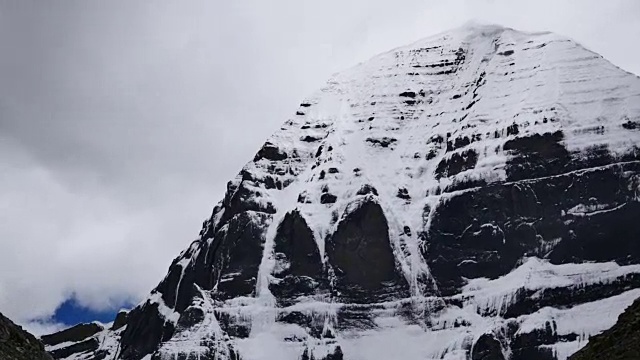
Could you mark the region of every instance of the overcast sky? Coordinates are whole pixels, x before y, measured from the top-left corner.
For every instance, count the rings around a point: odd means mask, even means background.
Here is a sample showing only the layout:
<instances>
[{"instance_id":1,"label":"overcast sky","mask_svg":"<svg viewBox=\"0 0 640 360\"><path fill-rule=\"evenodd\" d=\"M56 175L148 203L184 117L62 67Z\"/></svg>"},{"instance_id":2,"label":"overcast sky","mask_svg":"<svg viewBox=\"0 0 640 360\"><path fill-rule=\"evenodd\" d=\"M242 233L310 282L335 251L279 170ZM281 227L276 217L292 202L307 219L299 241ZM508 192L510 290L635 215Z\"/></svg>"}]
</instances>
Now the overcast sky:
<instances>
[{"instance_id":1,"label":"overcast sky","mask_svg":"<svg viewBox=\"0 0 640 360\"><path fill-rule=\"evenodd\" d=\"M254 154L266 137L290 116L304 96L319 88L330 75L379 53L476 19L524 30L549 30L569 36L626 70L640 74L640 1L585 0L565 1L411 1L261 1L34 1L0 0L0 311L37 332L45 331L29 320L39 318L47 325L61 319L50 319L58 305L71 297L94 311L103 311L138 302L164 275L172 259L195 238L214 204L222 197L225 185Z\"/></svg>"}]
</instances>

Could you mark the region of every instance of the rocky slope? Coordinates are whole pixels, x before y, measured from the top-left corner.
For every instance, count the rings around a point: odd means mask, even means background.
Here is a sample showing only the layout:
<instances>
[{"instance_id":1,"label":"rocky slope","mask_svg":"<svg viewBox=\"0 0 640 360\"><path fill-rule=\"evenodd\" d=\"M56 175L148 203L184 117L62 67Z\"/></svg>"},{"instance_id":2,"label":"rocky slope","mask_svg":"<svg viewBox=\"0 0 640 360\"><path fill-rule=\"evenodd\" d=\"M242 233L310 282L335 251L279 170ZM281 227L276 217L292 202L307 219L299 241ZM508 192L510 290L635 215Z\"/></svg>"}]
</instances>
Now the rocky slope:
<instances>
[{"instance_id":1,"label":"rocky slope","mask_svg":"<svg viewBox=\"0 0 640 360\"><path fill-rule=\"evenodd\" d=\"M589 344L570 357L570 360L596 360L600 359L615 360L633 360L640 359L640 299L638 299L622 313L613 327L606 331L589 339Z\"/></svg>"},{"instance_id":2,"label":"rocky slope","mask_svg":"<svg viewBox=\"0 0 640 360\"><path fill-rule=\"evenodd\" d=\"M309 97L230 182L225 196L204 224L200 236L172 262L167 275L146 299L131 311L122 329L101 331L104 341L92 352L70 355L74 359L89 359L102 350L105 359L147 360L172 359L352 359L564 359L585 345L590 337L611 327L620 313L640 295L640 102L640 80L569 39L549 33L526 33L496 26L464 26L382 54L332 78L323 89Z\"/></svg>"},{"instance_id":3,"label":"rocky slope","mask_svg":"<svg viewBox=\"0 0 640 360\"><path fill-rule=\"evenodd\" d=\"M5 360L52 360L51 356L46 352L43 344L38 339L4 316L0 312L0 359Z\"/></svg>"}]
</instances>

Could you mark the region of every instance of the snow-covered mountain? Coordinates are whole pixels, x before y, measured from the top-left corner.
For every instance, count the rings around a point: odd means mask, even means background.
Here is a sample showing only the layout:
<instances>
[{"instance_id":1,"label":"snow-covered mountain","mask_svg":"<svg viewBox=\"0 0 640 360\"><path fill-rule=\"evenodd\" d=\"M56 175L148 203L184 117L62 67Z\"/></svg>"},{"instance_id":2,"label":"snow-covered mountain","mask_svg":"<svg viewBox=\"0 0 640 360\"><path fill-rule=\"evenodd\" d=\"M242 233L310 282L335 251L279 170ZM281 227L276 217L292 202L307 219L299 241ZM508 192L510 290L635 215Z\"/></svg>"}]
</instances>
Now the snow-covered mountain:
<instances>
[{"instance_id":1,"label":"snow-covered mountain","mask_svg":"<svg viewBox=\"0 0 640 360\"><path fill-rule=\"evenodd\" d=\"M497 26L469 25L386 52L333 77L323 89L308 97L229 184L225 197L205 222L200 237L174 260L166 276L149 296L128 314L125 325L91 335L100 341L94 350L67 354L66 359L160 359L283 359L367 360L386 359L565 359L586 344L590 336L612 327L620 313L640 295L640 80L571 40L551 33L527 33Z\"/></svg>"}]
</instances>

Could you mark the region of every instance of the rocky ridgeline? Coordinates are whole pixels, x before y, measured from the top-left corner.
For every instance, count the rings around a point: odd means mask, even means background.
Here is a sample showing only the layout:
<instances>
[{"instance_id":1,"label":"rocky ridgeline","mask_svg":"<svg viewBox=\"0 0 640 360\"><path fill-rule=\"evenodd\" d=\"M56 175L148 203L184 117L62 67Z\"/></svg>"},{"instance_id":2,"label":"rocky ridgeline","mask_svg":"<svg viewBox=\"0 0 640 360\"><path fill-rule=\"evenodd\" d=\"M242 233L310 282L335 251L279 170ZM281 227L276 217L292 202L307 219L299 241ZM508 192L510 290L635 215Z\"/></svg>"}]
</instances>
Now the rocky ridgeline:
<instances>
[{"instance_id":1,"label":"rocky ridgeline","mask_svg":"<svg viewBox=\"0 0 640 360\"><path fill-rule=\"evenodd\" d=\"M46 352L43 344L34 336L23 329L1 314L0 315L0 359L5 360L52 360L52 357Z\"/></svg>"}]
</instances>

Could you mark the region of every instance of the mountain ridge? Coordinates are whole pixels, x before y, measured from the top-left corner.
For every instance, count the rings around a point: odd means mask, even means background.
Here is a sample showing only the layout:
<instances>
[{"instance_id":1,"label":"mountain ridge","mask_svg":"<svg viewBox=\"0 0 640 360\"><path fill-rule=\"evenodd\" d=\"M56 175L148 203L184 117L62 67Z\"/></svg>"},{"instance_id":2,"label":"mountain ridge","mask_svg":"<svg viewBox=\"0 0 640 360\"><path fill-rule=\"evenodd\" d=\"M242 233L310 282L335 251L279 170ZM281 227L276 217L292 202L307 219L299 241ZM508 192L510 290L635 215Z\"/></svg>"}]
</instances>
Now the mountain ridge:
<instances>
[{"instance_id":1,"label":"mountain ridge","mask_svg":"<svg viewBox=\"0 0 640 360\"><path fill-rule=\"evenodd\" d=\"M52 360L52 357L45 351L45 347L37 338L9 319L0 313L0 358L4 360Z\"/></svg>"}]
</instances>

